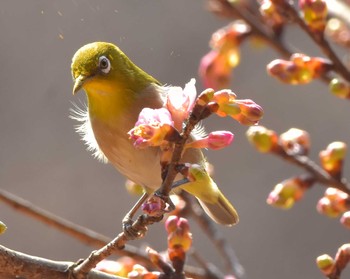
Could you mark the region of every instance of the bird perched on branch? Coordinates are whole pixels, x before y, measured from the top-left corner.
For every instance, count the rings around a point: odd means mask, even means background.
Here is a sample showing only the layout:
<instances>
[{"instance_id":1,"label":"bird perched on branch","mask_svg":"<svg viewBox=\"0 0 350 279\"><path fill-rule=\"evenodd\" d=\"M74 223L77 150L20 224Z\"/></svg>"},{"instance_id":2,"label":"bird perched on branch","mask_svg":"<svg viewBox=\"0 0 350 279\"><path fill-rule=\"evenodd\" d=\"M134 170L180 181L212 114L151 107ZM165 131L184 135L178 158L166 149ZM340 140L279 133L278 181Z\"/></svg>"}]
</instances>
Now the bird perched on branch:
<instances>
[{"instance_id":1,"label":"bird perched on branch","mask_svg":"<svg viewBox=\"0 0 350 279\"><path fill-rule=\"evenodd\" d=\"M100 42L93 42L82 47L74 54L71 67L74 83L73 94L77 93L80 89L84 89L88 102L87 111L80 111L77 119L83 122L79 130L89 149L93 151L95 156L105 162L109 162L121 173L132 181L142 186L148 195L158 189L162 183L161 175L160 154L160 147L150 147L143 149L136 149L129 137L128 132L134 127L140 112L144 108L160 108L164 106L164 95L170 90L137 66L116 46L110 43ZM232 225L238 222L238 216L236 211L211 178L208 173L204 172L204 178L199 182L188 182L178 187L193 195L197 198L207 214L217 223L225 225ZM188 148L184 154L182 161L197 164L204 167L205 159L200 149Z\"/></svg>"}]
</instances>

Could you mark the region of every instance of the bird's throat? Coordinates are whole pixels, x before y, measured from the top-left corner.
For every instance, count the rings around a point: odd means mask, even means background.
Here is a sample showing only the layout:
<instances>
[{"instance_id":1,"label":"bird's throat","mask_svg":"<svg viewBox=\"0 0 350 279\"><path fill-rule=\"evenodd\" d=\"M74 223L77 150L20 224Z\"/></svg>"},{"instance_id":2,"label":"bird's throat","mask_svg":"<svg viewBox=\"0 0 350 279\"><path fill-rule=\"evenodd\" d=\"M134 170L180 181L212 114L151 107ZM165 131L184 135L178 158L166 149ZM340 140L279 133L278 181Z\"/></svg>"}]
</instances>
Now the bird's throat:
<instances>
[{"instance_id":1,"label":"bird's throat","mask_svg":"<svg viewBox=\"0 0 350 279\"><path fill-rule=\"evenodd\" d=\"M90 84L85 88L87 95L90 118L97 118L107 124L110 122L113 122L122 116L125 111L132 103L134 99L133 94L126 89L120 86L108 86L100 84Z\"/></svg>"}]
</instances>

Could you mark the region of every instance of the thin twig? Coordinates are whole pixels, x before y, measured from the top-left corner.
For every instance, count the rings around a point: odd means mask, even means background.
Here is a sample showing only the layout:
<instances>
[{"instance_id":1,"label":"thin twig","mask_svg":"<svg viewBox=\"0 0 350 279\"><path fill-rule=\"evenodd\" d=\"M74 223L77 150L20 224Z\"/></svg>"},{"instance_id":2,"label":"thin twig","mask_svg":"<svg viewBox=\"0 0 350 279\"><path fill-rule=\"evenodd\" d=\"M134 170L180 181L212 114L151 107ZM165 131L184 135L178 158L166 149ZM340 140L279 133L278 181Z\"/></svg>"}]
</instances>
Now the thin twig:
<instances>
[{"instance_id":1,"label":"thin twig","mask_svg":"<svg viewBox=\"0 0 350 279\"><path fill-rule=\"evenodd\" d=\"M224 277L223 275L213 264L206 261L195 251L193 250L191 250L190 254L195 261L205 270L208 277L208 278L213 279L220 279ZM219 275L220 273L220 277Z\"/></svg>"},{"instance_id":2,"label":"thin twig","mask_svg":"<svg viewBox=\"0 0 350 279\"><path fill-rule=\"evenodd\" d=\"M281 147L273 151L273 155L274 154L304 169L314 177L318 182L327 187L333 187L338 189L344 192L350 196L350 185L345 178L338 180L333 177L322 168L309 158L306 156L287 154Z\"/></svg>"}]
</instances>

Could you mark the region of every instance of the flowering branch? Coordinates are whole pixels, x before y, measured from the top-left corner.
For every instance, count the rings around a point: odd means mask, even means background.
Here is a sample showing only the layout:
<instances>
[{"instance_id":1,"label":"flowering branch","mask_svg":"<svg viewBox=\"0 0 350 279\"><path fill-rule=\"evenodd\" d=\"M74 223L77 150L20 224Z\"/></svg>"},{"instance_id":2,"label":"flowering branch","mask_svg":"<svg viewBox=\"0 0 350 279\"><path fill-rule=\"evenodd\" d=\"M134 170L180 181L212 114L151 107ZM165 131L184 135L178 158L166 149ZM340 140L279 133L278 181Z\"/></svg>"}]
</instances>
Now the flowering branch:
<instances>
[{"instance_id":1,"label":"flowering branch","mask_svg":"<svg viewBox=\"0 0 350 279\"><path fill-rule=\"evenodd\" d=\"M331 11L334 16L333 2L324 0L317 1L311 0L299 0L299 6L303 17L299 16L298 12L291 3L285 0L258 0L261 16L259 16L256 7L247 2L241 2L225 0L209 0L209 7L211 11L221 16L232 19L240 19L244 21L249 31L245 34L244 39L253 36L260 38L278 52L285 58L293 57L294 53L282 42L282 33L286 24L290 21L297 23L310 37L320 48L327 58L309 57L305 60L322 59L322 69L315 72L313 68L309 68L310 63L280 63L280 59L270 62L274 65L277 66L279 73L271 72L268 66L268 72L286 83L295 84L303 84L311 81L317 78L330 85L331 92L341 98L350 98L350 85L330 75L331 70L343 77L346 81L350 82L350 71L345 66L329 44L325 37L324 32L327 21L327 4L332 6ZM212 50L209 54L203 57L199 72L203 79L205 84L215 84L217 88L228 83L230 71L239 63L227 67L227 60L231 60L230 56L212 56ZM348 36L350 29L339 21L332 26L343 26L341 27L327 27L327 33L332 39L340 44L345 45L349 44ZM225 46L225 52L228 53L227 46L231 44L230 51L238 52L239 44L232 44L232 36L227 36L226 42L220 44ZM229 32L227 26L214 33L210 44L213 49L212 41L216 39L215 34L219 32ZM241 35L238 32L237 38ZM239 61L239 54L236 60ZM345 3L341 3L346 7ZM341 7L337 5L338 9Z\"/></svg>"},{"instance_id":2,"label":"flowering branch","mask_svg":"<svg viewBox=\"0 0 350 279\"><path fill-rule=\"evenodd\" d=\"M298 13L294 7L290 2L286 1L277 1L275 0L274 3L279 6L280 9L285 13L305 31L309 36L320 48L323 52L332 62L334 71L341 75L345 79L350 82L350 72L344 65L333 50L328 42L325 38L323 31L324 30L325 22L321 32L315 32L315 29L310 28L310 26L300 17ZM308 0L303 0L298 3L306 3L305 6L312 1Z\"/></svg>"},{"instance_id":3,"label":"flowering branch","mask_svg":"<svg viewBox=\"0 0 350 279\"><path fill-rule=\"evenodd\" d=\"M251 128L247 131L247 136L250 142L261 152L274 154L306 170L309 174L301 175L287 179L276 185L266 201L271 205L285 209L291 208L295 202L302 198L306 190L313 186L317 182L327 187L323 197L319 201L317 205L317 210L321 213L329 217L337 217L343 214L340 221L346 228L350 228L350 185L342 175L342 170L347 148L345 143L341 142L334 142L329 144L326 149L319 152L321 166L318 165L307 157L310 146L309 136L307 132L299 129L293 128L278 136L275 132L259 125Z\"/></svg>"}]
</instances>

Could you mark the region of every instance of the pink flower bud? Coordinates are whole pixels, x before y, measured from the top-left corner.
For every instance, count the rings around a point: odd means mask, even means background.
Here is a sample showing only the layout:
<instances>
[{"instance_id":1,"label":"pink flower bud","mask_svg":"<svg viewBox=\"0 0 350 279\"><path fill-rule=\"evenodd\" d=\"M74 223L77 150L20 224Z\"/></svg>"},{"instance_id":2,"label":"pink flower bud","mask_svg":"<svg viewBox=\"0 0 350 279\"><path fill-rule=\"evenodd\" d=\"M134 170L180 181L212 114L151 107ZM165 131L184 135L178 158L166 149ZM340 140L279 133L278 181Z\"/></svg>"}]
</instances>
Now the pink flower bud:
<instances>
[{"instance_id":1,"label":"pink flower bud","mask_svg":"<svg viewBox=\"0 0 350 279\"><path fill-rule=\"evenodd\" d=\"M155 196L153 196L147 200L142 206L142 210L147 214L151 216L161 216L163 213L164 215L166 205L164 201L164 200L159 197Z\"/></svg>"},{"instance_id":2,"label":"pink flower bud","mask_svg":"<svg viewBox=\"0 0 350 279\"><path fill-rule=\"evenodd\" d=\"M253 125L257 124L260 119L261 119L263 115L263 111L262 107L257 104L253 101L249 99L244 99L246 100L235 100L235 103L238 104L241 112L237 115L231 115L231 116L242 124L245 125Z\"/></svg>"},{"instance_id":3,"label":"pink flower bud","mask_svg":"<svg viewBox=\"0 0 350 279\"><path fill-rule=\"evenodd\" d=\"M190 249L192 242L192 234L191 234L188 222L185 218L183 218L175 216L170 216L167 220L165 226L168 233L168 249L172 249L180 246L183 251L187 251Z\"/></svg>"},{"instance_id":4,"label":"pink flower bud","mask_svg":"<svg viewBox=\"0 0 350 279\"><path fill-rule=\"evenodd\" d=\"M234 136L231 132L227 131L216 131L208 134L208 136L202 139L196 140L186 144L186 148L209 148L214 150L218 150L223 148L231 144L234 138Z\"/></svg>"}]
</instances>

